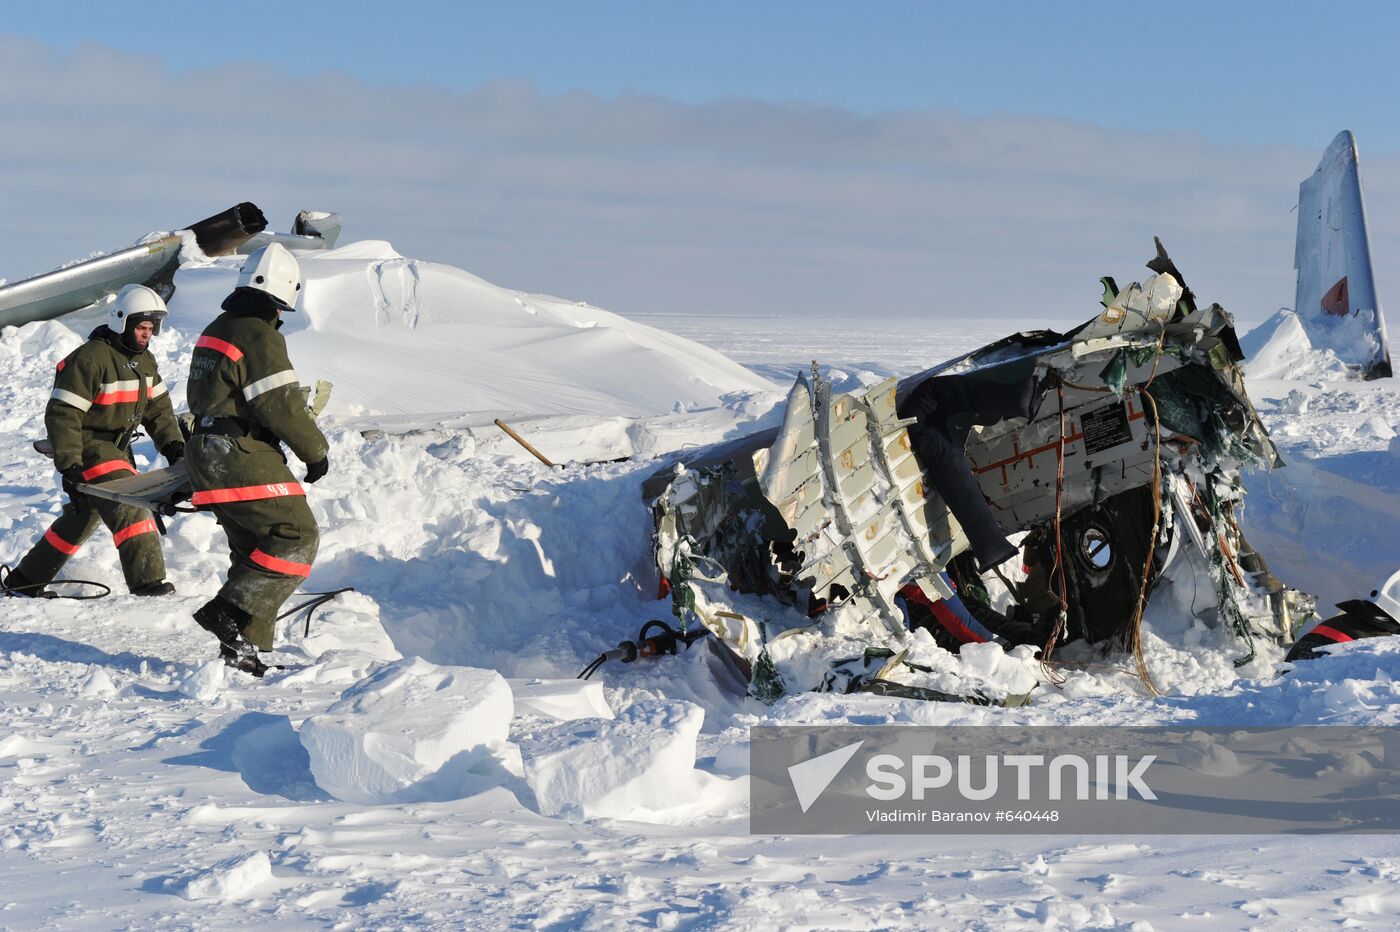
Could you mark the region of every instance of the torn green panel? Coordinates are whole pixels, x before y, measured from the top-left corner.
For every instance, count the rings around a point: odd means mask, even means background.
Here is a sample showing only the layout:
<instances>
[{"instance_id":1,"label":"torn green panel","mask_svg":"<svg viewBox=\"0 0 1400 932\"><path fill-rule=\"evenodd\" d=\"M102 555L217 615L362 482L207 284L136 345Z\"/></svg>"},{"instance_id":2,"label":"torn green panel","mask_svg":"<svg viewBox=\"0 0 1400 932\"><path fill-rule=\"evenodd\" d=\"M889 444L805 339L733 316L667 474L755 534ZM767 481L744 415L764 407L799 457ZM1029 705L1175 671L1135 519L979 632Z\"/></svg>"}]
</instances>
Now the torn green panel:
<instances>
[{"instance_id":1,"label":"torn green panel","mask_svg":"<svg viewBox=\"0 0 1400 932\"><path fill-rule=\"evenodd\" d=\"M1127 358L1124 350L1118 350L1101 372L1100 377L1106 386L1119 396L1123 395L1127 373Z\"/></svg>"}]
</instances>

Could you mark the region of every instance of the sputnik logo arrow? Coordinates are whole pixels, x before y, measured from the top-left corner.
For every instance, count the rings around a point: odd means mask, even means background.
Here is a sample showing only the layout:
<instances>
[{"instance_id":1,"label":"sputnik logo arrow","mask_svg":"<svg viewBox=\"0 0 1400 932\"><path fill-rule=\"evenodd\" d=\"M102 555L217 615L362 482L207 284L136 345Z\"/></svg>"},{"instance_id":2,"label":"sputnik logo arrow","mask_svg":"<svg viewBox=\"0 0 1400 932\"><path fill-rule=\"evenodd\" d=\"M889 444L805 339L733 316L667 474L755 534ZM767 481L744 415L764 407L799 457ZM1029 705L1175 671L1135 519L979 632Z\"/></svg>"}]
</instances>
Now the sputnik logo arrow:
<instances>
[{"instance_id":1,"label":"sputnik logo arrow","mask_svg":"<svg viewBox=\"0 0 1400 932\"><path fill-rule=\"evenodd\" d=\"M863 744L863 740L788 767L788 772L802 812L807 812Z\"/></svg>"}]
</instances>

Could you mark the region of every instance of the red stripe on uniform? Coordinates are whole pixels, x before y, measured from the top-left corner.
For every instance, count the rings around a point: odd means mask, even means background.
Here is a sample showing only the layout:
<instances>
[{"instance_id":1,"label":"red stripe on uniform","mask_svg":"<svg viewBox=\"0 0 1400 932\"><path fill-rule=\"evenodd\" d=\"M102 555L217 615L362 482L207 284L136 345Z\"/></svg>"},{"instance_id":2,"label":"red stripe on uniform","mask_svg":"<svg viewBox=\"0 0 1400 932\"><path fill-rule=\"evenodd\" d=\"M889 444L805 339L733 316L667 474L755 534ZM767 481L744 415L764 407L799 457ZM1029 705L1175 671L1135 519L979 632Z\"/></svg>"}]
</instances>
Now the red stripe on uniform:
<instances>
[{"instance_id":1,"label":"red stripe on uniform","mask_svg":"<svg viewBox=\"0 0 1400 932\"><path fill-rule=\"evenodd\" d=\"M60 360L57 365L56 369L58 373L62 372L66 366L66 360Z\"/></svg>"},{"instance_id":2,"label":"red stripe on uniform","mask_svg":"<svg viewBox=\"0 0 1400 932\"><path fill-rule=\"evenodd\" d=\"M264 568L277 573L304 578L308 576L312 569L311 564L299 563L286 560L268 554L256 548L249 556L252 562Z\"/></svg>"},{"instance_id":3,"label":"red stripe on uniform","mask_svg":"<svg viewBox=\"0 0 1400 932\"><path fill-rule=\"evenodd\" d=\"M106 405L138 402L140 395L139 390L130 390L128 391L106 392L98 394L93 400L93 405Z\"/></svg>"},{"instance_id":4,"label":"red stripe on uniform","mask_svg":"<svg viewBox=\"0 0 1400 932\"><path fill-rule=\"evenodd\" d=\"M114 544L119 546L130 538L147 533L155 533L157 529L154 519L146 519L114 533L113 538Z\"/></svg>"},{"instance_id":5,"label":"red stripe on uniform","mask_svg":"<svg viewBox=\"0 0 1400 932\"><path fill-rule=\"evenodd\" d=\"M1342 642L1351 641L1355 639L1354 637L1338 630L1325 625L1319 625L1307 632L1310 634L1315 634L1326 638L1334 642Z\"/></svg>"},{"instance_id":6,"label":"red stripe on uniform","mask_svg":"<svg viewBox=\"0 0 1400 932\"><path fill-rule=\"evenodd\" d=\"M964 624L943 599L930 606L932 613L940 624L962 643L985 643L985 639Z\"/></svg>"},{"instance_id":7,"label":"red stripe on uniform","mask_svg":"<svg viewBox=\"0 0 1400 932\"><path fill-rule=\"evenodd\" d=\"M196 343L196 348L205 348L214 350L226 356L232 361L237 362L243 358L244 353L235 346L223 340L203 334Z\"/></svg>"},{"instance_id":8,"label":"red stripe on uniform","mask_svg":"<svg viewBox=\"0 0 1400 932\"><path fill-rule=\"evenodd\" d=\"M243 487L208 490L195 492L192 501L195 506L233 502L251 501L286 496L305 496L305 491L298 482L289 482Z\"/></svg>"},{"instance_id":9,"label":"red stripe on uniform","mask_svg":"<svg viewBox=\"0 0 1400 932\"><path fill-rule=\"evenodd\" d=\"M90 480L118 471L126 471L134 474L138 471L128 462L124 460L114 460L97 464L83 471L82 476L85 480Z\"/></svg>"},{"instance_id":10,"label":"red stripe on uniform","mask_svg":"<svg viewBox=\"0 0 1400 932\"><path fill-rule=\"evenodd\" d=\"M81 544L73 544L63 540L50 528L45 534L43 539L47 542L54 548L65 555L70 556L78 552L80 548Z\"/></svg>"},{"instance_id":11,"label":"red stripe on uniform","mask_svg":"<svg viewBox=\"0 0 1400 932\"><path fill-rule=\"evenodd\" d=\"M985 643L986 639L966 626L944 599L932 600L915 584L910 583L900 589L898 593L909 600L925 607L934 615L935 620L961 643Z\"/></svg>"}]
</instances>

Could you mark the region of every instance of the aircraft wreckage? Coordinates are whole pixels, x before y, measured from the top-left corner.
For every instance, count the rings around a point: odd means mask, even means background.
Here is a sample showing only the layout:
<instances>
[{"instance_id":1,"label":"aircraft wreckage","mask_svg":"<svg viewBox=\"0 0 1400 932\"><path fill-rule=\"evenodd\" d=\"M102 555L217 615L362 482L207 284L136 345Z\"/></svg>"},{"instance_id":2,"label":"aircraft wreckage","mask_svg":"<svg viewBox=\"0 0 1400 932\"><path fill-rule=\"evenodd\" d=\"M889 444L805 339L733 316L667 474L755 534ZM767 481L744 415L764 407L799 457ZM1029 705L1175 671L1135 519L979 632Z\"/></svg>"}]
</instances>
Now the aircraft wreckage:
<instances>
[{"instance_id":1,"label":"aircraft wreckage","mask_svg":"<svg viewBox=\"0 0 1400 932\"><path fill-rule=\"evenodd\" d=\"M1280 465L1279 456L1245 391L1238 363L1243 359L1229 314L1216 303L1200 307L1159 242L1148 279L1122 287L1105 277L1101 312L1065 334L1046 330L1016 334L903 380L887 379L862 392L837 393L816 368L795 380L779 427L693 452L649 478L643 491L653 510L656 567L678 620L697 619L754 696L769 700L788 691L821 690L1002 703L1020 700L959 684L956 666L929 664L927 657L989 640L1048 660L1067 641L1120 642L1138 654L1140 676L1152 688L1135 641L1143 613L1163 573L1190 549L1208 571L1217 619L1239 635L1242 664L1252 657L1257 637L1282 643L1310 608L1309 598L1280 585L1240 531L1241 467ZM966 378L1035 385L1034 410L980 424L953 416L950 431L1002 528L1020 540L1014 557L980 574L968 538L917 455L919 420L904 415L911 396L929 379ZM923 629L945 650L931 652Z\"/></svg>"},{"instance_id":2,"label":"aircraft wreckage","mask_svg":"<svg viewBox=\"0 0 1400 932\"><path fill-rule=\"evenodd\" d=\"M246 254L273 241L297 250L332 248L341 229L340 215L322 211L302 211L295 217L292 234L268 233L266 216L252 202L244 202L175 232L149 235L135 245L7 285L0 285L0 327L21 325L34 321L53 319L113 298L127 284L141 284L152 288L167 302L175 292L174 275L180 264L182 251L191 247L207 256Z\"/></svg>"}]
</instances>

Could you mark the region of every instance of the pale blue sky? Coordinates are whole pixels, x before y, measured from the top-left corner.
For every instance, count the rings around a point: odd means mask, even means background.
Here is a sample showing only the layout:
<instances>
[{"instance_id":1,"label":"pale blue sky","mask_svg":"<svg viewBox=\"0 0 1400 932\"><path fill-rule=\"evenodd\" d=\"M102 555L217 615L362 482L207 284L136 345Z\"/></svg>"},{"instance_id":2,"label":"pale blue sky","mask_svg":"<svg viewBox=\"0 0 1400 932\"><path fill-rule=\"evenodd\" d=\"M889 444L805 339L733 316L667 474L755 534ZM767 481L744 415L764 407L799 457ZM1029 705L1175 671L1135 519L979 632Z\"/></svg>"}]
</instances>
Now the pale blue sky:
<instances>
[{"instance_id":1,"label":"pale blue sky","mask_svg":"<svg viewBox=\"0 0 1400 932\"><path fill-rule=\"evenodd\" d=\"M301 76L338 69L375 85L432 85L461 91L502 78L530 80L548 94L580 89L606 96L635 91L693 103L735 97L830 104L865 113L905 109L953 108L974 116L1004 113L1068 118L1113 127L1197 132L1214 141L1322 146L1343 125L1354 130L1368 152L1400 150L1400 70L1396 64L1400 3L1291 4L1279 2L1081 2L1036 3L790 2L415 2L388 3L256 2L221 5L214 14L197 12L195 5L84 2L8 4L0 30L68 48L86 42L155 55L176 70L255 60Z\"/></svg>"},{"instance_id":2,"label":"pale blue sky","mask_svg":"<svg viewBox=\"0 0 1400 932\"><path fill-rule=\"evenodd\" d=\"M1100 274L1132 281L1160 234L1199 295L1254 320L1292 302L1296 191L1338 131L1351 128L1359 140L1382 303L1400 284L1400 84L1392 46L1400 32L1400 4L1338 4L1301 11L1281 3L539 3L257 3L231 5L72 3L6 5L0 38L0 278L15 280L252 199L283 230L299 208L341 211L347 239L388 239L404 254L459 266L507 287L551 293L626 312L1037 316L1058 327L1092 313Z\"/></svg>"}]
</instances>

